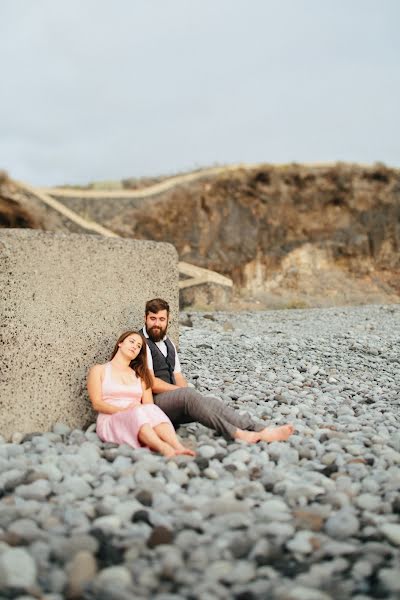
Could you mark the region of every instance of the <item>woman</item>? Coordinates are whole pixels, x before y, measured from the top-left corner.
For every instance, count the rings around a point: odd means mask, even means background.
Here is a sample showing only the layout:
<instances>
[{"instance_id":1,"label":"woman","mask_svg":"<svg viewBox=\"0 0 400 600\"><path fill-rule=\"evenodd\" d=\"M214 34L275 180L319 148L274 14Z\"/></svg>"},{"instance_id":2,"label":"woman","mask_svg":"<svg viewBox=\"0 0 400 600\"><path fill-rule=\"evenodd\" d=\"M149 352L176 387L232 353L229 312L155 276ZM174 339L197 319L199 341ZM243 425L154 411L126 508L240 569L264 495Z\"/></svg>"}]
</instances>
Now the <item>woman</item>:
<instances>
[{"instance_id":1,"label":"woman","mask_svg":"<svg viewBox=\"0 0 400 600\"><path fill-rule=\"evenodd\" d=\"M146 344L144 337L136 331L127 331L121 335L116 344L109 362L93 366L89 372L87 383L88 393L94 409L98 412L96 431L102 441L129 445L135 448L145 446L168 457L180 454L194 455L195 453L180 443L170 420L153 402L151 387L151 376L147 367Z\"/></svg>"}]
</instances>

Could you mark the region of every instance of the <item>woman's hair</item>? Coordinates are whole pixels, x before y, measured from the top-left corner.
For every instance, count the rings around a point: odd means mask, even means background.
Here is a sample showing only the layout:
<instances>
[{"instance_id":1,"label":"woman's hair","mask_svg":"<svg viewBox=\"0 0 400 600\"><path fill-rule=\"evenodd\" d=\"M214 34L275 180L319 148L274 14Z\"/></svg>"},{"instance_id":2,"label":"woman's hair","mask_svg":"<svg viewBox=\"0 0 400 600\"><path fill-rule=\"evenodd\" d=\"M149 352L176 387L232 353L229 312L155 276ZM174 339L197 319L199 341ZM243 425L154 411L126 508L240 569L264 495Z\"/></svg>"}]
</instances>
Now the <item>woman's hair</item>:
<instances>
[{"instance_id":1,"label":"woman's hair","mask_svg":"<svg viewBox=\"0 0 400 600\"><path fill-rule=\"evenodd\" d=\"M136 358L131 361L129 366L133 369L137 376L142 379L145 385L146 389L151 388L152 382L152 378L149 370L147 364L147 346L146 341L142 333L135 330L129 330L131 331L124 332L118 339L113 350L110 360L112 360L117 353L119 349L119 345L129 336L134 334L140 337L142 341L142 346L140 351Z\"/></svg>"}]
</instances>

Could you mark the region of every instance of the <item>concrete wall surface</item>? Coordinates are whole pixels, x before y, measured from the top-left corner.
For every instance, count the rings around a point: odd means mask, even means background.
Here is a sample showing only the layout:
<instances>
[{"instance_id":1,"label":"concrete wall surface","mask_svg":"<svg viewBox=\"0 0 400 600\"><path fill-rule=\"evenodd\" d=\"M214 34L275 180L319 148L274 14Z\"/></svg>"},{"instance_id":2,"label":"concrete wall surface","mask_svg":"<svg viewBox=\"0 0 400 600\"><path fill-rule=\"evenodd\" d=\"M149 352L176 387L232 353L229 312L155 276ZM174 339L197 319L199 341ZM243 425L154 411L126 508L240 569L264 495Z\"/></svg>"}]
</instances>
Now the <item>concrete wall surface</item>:
<instances>
[{"instance_id":1,"label":"concrete wall surface","mask_svg":"<svg viewBox=\"0 0 400 600\"><path fill-rule=\"evenodd\" d=\"M118 337L124 330L140 328L143 322L145 300L162 296L171 304L170 336L176 341L178 336L178 259L174 246L164 243L108 238L92 235L58 234L22 229L9 229L0 231L0 433L8 439L16 430L23 433L49 430L55 422L63 422L73 427L84 427L95 419L86 390L86 374L91 365L107 361Z\"/></svg>"}]
</instances>

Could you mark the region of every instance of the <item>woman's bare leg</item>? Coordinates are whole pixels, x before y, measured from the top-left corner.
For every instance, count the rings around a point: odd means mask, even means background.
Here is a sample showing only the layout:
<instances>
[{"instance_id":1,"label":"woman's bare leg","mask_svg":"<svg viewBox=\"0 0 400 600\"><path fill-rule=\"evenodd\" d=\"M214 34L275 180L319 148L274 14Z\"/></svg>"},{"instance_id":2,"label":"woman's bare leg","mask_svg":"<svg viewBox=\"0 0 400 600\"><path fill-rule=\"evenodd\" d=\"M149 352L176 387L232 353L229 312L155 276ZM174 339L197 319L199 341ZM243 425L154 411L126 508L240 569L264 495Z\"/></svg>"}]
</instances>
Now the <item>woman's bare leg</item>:
<instances>
[{"instance_id":1,"label":"woman's bare leg","mask_svg":"<svg viewBox=\"0 0 400 600\"><path fill-rule=\"evenodd\" d=\"M184 446L179 440L173 427L170 423L165 422L153 427L155 431L159 437L159 438L175 449L177 454L184 454L192 456L195 456L196 453L192 450Z\"/></svg>"},{"instance_id":2,"label":"woman's bare leg","mask_svg":"<svg viewBox=\"0 0 400 600\"><path fill-rule=\"evenodd\" d=\"M148 424L144 424L140 429L138 433L138 438L140 442L144 445L148 447L152 450L159 452L167 457L175 456L176 452L174 448L159 437L153 428Z\"/></svg>"}]
</instances>

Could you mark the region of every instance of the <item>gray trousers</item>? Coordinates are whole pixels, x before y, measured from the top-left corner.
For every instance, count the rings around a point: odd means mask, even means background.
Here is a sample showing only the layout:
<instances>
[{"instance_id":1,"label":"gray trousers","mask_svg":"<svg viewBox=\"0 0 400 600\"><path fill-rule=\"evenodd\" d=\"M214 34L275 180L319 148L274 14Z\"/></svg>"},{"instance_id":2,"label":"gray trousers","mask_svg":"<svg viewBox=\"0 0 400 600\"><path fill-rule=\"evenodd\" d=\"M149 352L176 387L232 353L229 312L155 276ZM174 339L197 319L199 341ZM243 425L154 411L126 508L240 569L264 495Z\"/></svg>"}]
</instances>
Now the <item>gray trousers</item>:
<instances>
[{"instance_id":1,"label":"gray trousers","mask_svg":"<svg viewBox=\"0 0 400 600\"><path fill-rule=\"evenodd\" d=\"M170 419L175 426L191 422L198 422L205 426L215 430L219 434L223 435L225 439L233 439L237 429L256 431L260 431L266 426L252 419L250 415L246 414L241 414L228 406L221 400L210 396L204 396L192 388L180 388L178 389L165 392L154 395L154 402Z\"/></svg>"}]
</instances>

